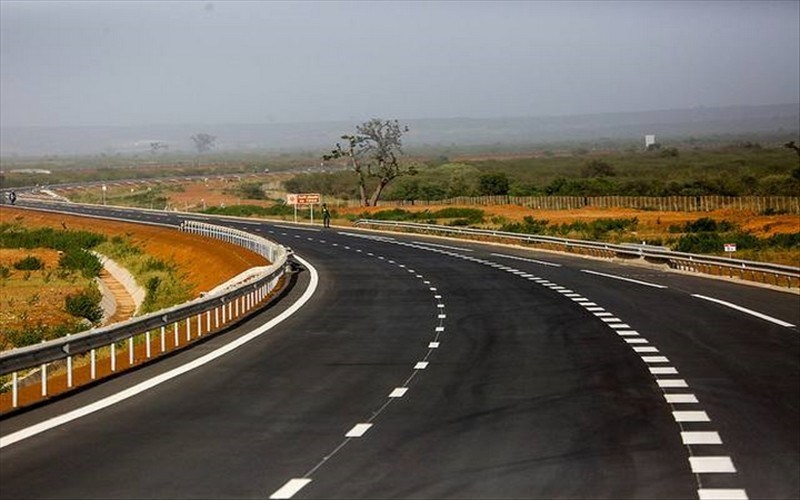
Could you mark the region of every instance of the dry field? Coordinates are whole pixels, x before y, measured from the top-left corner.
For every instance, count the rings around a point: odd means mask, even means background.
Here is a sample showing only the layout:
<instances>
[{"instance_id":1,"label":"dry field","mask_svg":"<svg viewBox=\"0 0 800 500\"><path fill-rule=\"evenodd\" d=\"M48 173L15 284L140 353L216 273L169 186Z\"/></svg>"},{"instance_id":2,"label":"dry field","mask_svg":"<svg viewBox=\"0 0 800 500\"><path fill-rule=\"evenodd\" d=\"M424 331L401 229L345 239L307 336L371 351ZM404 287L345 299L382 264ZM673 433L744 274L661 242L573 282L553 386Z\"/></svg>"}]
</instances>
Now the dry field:
<instances>
[{"instance_id":1,"label":"dry field","mask_svg":"<svg viewBox=\"0 0 800 500\"><path fill-rule=\"evenodd\" d=\"M117 235L130 236L133 244L142 248L145 253L162 260L175 262L181 274L186 276L195 297L251 267L265 265L266 261L261 257L240 247L219 241L212 240L166 228L40 212L27 211L4 206L0 211L0 223L17 222L29 227L49 227L91 231L111 237ZM30 324L54 325L70 317L63 311L64 297L83 288L83 284L54 286L43 282L40 271L32 272L30 279L24 280L24 272L15 270L9 278L0 282L0 327L9 328L16 326L20 317L26 317ZM44 261L47 269L55 269L58 264L58 252L54 250L0 249L0 263L9 267L15 262L28 255L37 256Z\"/></svg>"}]
</instances>

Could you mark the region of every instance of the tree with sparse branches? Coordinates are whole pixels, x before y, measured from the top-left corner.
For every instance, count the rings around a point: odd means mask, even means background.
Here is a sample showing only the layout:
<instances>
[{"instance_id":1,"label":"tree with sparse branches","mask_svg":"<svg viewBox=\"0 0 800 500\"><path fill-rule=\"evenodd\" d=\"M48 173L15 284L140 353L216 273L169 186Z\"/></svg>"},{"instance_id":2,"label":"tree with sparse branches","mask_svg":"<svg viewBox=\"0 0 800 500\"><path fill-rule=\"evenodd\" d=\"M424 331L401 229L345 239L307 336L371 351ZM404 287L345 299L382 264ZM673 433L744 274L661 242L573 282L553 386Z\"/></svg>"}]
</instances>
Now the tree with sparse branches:
<instances>
[{"instance_id":1,"label":"tree with sparse branches","mask_svg":"<svg viewBox=\"0 0 800 500\"><path fill-rule=\"evenodd\" d=\"M355 134L340 136L347 143L343 146L339 142L330 153L323 156L323 161L348 157L352 169L357 177L361 202L362 206L372 206L376 205L384 189L391 181L400 176L416 174L416 168L412 165L406 165L401 162L402 150L402 135L409 130L407 126L401 126L397 120L384 120L375 118L357 126ZM367 198L367 178L377 179L377 184L374 189L371 196Z\"/></svg>"},{"instance_id":2,"label":"tree with sparse branches","mask_svg":"<svg viewBox=\"0 0 800 500\"><path fill-rule=\"evenodd\" d=\"M199 133L190 137L193 142L194 142L195 146L199 153L204 153L210 151L214 147L215 143L217 137L206 133Z\"/></svg>"}]
</instances>

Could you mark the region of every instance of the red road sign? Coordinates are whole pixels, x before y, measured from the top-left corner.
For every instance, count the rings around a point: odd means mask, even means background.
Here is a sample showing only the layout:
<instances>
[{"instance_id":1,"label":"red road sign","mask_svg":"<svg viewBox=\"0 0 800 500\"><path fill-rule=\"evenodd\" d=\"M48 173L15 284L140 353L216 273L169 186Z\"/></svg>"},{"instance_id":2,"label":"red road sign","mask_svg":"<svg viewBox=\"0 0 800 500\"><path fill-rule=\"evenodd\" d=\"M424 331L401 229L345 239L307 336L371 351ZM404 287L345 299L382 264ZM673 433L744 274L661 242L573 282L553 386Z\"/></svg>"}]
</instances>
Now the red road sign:
<instances>
[{"instance_id":1,"label":"red road sign","mask_svg":"<svg viewBox=\"0 0 800 500\"><path fill-rule=\"evenodd\" d=\"M321 195L318 193L300 193L296 194L287 194L287 205L308 205L319 204L321 201Z\"/></svg>"}]
</instances>

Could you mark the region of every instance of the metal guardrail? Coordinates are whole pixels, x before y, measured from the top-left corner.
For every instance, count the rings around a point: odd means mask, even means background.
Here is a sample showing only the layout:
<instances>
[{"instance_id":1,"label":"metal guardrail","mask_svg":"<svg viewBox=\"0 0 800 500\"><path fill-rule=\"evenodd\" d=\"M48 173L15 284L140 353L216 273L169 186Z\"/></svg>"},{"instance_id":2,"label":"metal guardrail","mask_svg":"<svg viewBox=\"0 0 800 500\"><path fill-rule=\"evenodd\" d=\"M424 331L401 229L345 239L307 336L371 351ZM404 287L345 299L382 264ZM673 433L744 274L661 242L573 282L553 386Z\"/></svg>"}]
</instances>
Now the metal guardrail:
<instances>
[{"instance_id":1,"label":"metal guardrail","mask_svg":"<svg viewBox=\"0 0 800 500\"><path fill-rule=\"evenodd\" d=\"M576 240L547 236L453 226L367 219L356 220L356 225L367 226L386 227L421 233L429 233L474 239L510 241L518 244L533 245L569 253L579 253L602 257L639 258L666 264L671 268L721 276L725 276L791 288L800 288L800 268L789 266L706 255L683 253L646 245L635 246Z\"/></svg>"},{"instance_id":2,"label":"metal guardrail","mask_svg":"<svg viewBox=\"0 0 800 500\"><path fill-rule=\"evenodd\" d=\"M290 250L258 236L238 230L195 221L181 223L180 230L229 242L246 248L265 257L271 264L248 276L247 281L215 294L207 295L189 302L108 326L53 340L0 353L0 376L11 374L11 409L19 407L19 372L36 368L40 369L41 397L48 397L47 376L48 365L66 360L66 390L73 388L73 357L88 354L90 358L90 380L97 380L97 350L109 348L109 365L103 370L111 373L118 372L117 345L127 341L128 359L127 368L182 346L181 339L185 339L184 345L203 335L218 330L230 321L239 319L266 303L289 267ZM136 359L134 340L137 336L145 341L144 358ZM171 348L167 349L167 333L170 329ZM151 338L151 332L156 332L157 338Z\"/></svg>"}]
</instances>

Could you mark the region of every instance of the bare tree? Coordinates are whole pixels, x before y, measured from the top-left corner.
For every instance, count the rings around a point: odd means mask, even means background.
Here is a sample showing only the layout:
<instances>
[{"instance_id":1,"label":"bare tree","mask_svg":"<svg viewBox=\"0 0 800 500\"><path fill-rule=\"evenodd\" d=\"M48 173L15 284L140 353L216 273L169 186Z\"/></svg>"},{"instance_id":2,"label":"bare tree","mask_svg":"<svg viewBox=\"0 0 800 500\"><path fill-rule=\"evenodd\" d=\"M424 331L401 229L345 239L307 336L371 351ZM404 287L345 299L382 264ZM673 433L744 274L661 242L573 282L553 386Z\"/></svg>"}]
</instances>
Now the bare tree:
<instances>
[{"instance_id":1,"label":"bare tree","mask_svg":"<svg viewBox=\"0 0 800 500\"><path fill-rule=\"evenodd\" d=\"M204 153L210 151L214 146L217 137L206 133L199 133L192 136L191 139L194 143L199 153Z\"/></svg>"},{"instance_id":2,"label":"bare tree","mask_svg":"<svg viewBox=\"0 0 800 500\"><path fill-rule=\"evenodd\" d=\"M150 142L150 153L154 155L160 150L165 149L165 150L169 148L168 144L165 143L160 141L153 141L155 142Z\"/></svg>"},{"instance_id":3,"label":"bare tree","mask_svg":"<svg viewBox=\"0 0 800 500\"><path fill-rule=\"evenodd\" d=\"M784 144L785 149L786 148L794 150L800 157L800 146L795 145L795 141L791 141Z\"/></svg>"},{"instance_id":4,"label":"bare tree","mask_svg":"<svg viewBox=\"0 0 800 500\"><path fill-rule=\"evenodd\" d=\"M406 126L401 127L397 120L384 120L375 118L356 126L356 134L340 136L348 143L343 147L339 142L329 154L323 156L324 160L336 159L345 157L349 158L351 167L357 176L360 198L362 206L372 206L376 205L384 188L394 179L400 176L417 174L413 165L405 166L401 164L400 158L402 154L402 135L410 129ZM367 196L367 178L377 178L377 184L368 200Z\"/></svg>"}]
</instances>

